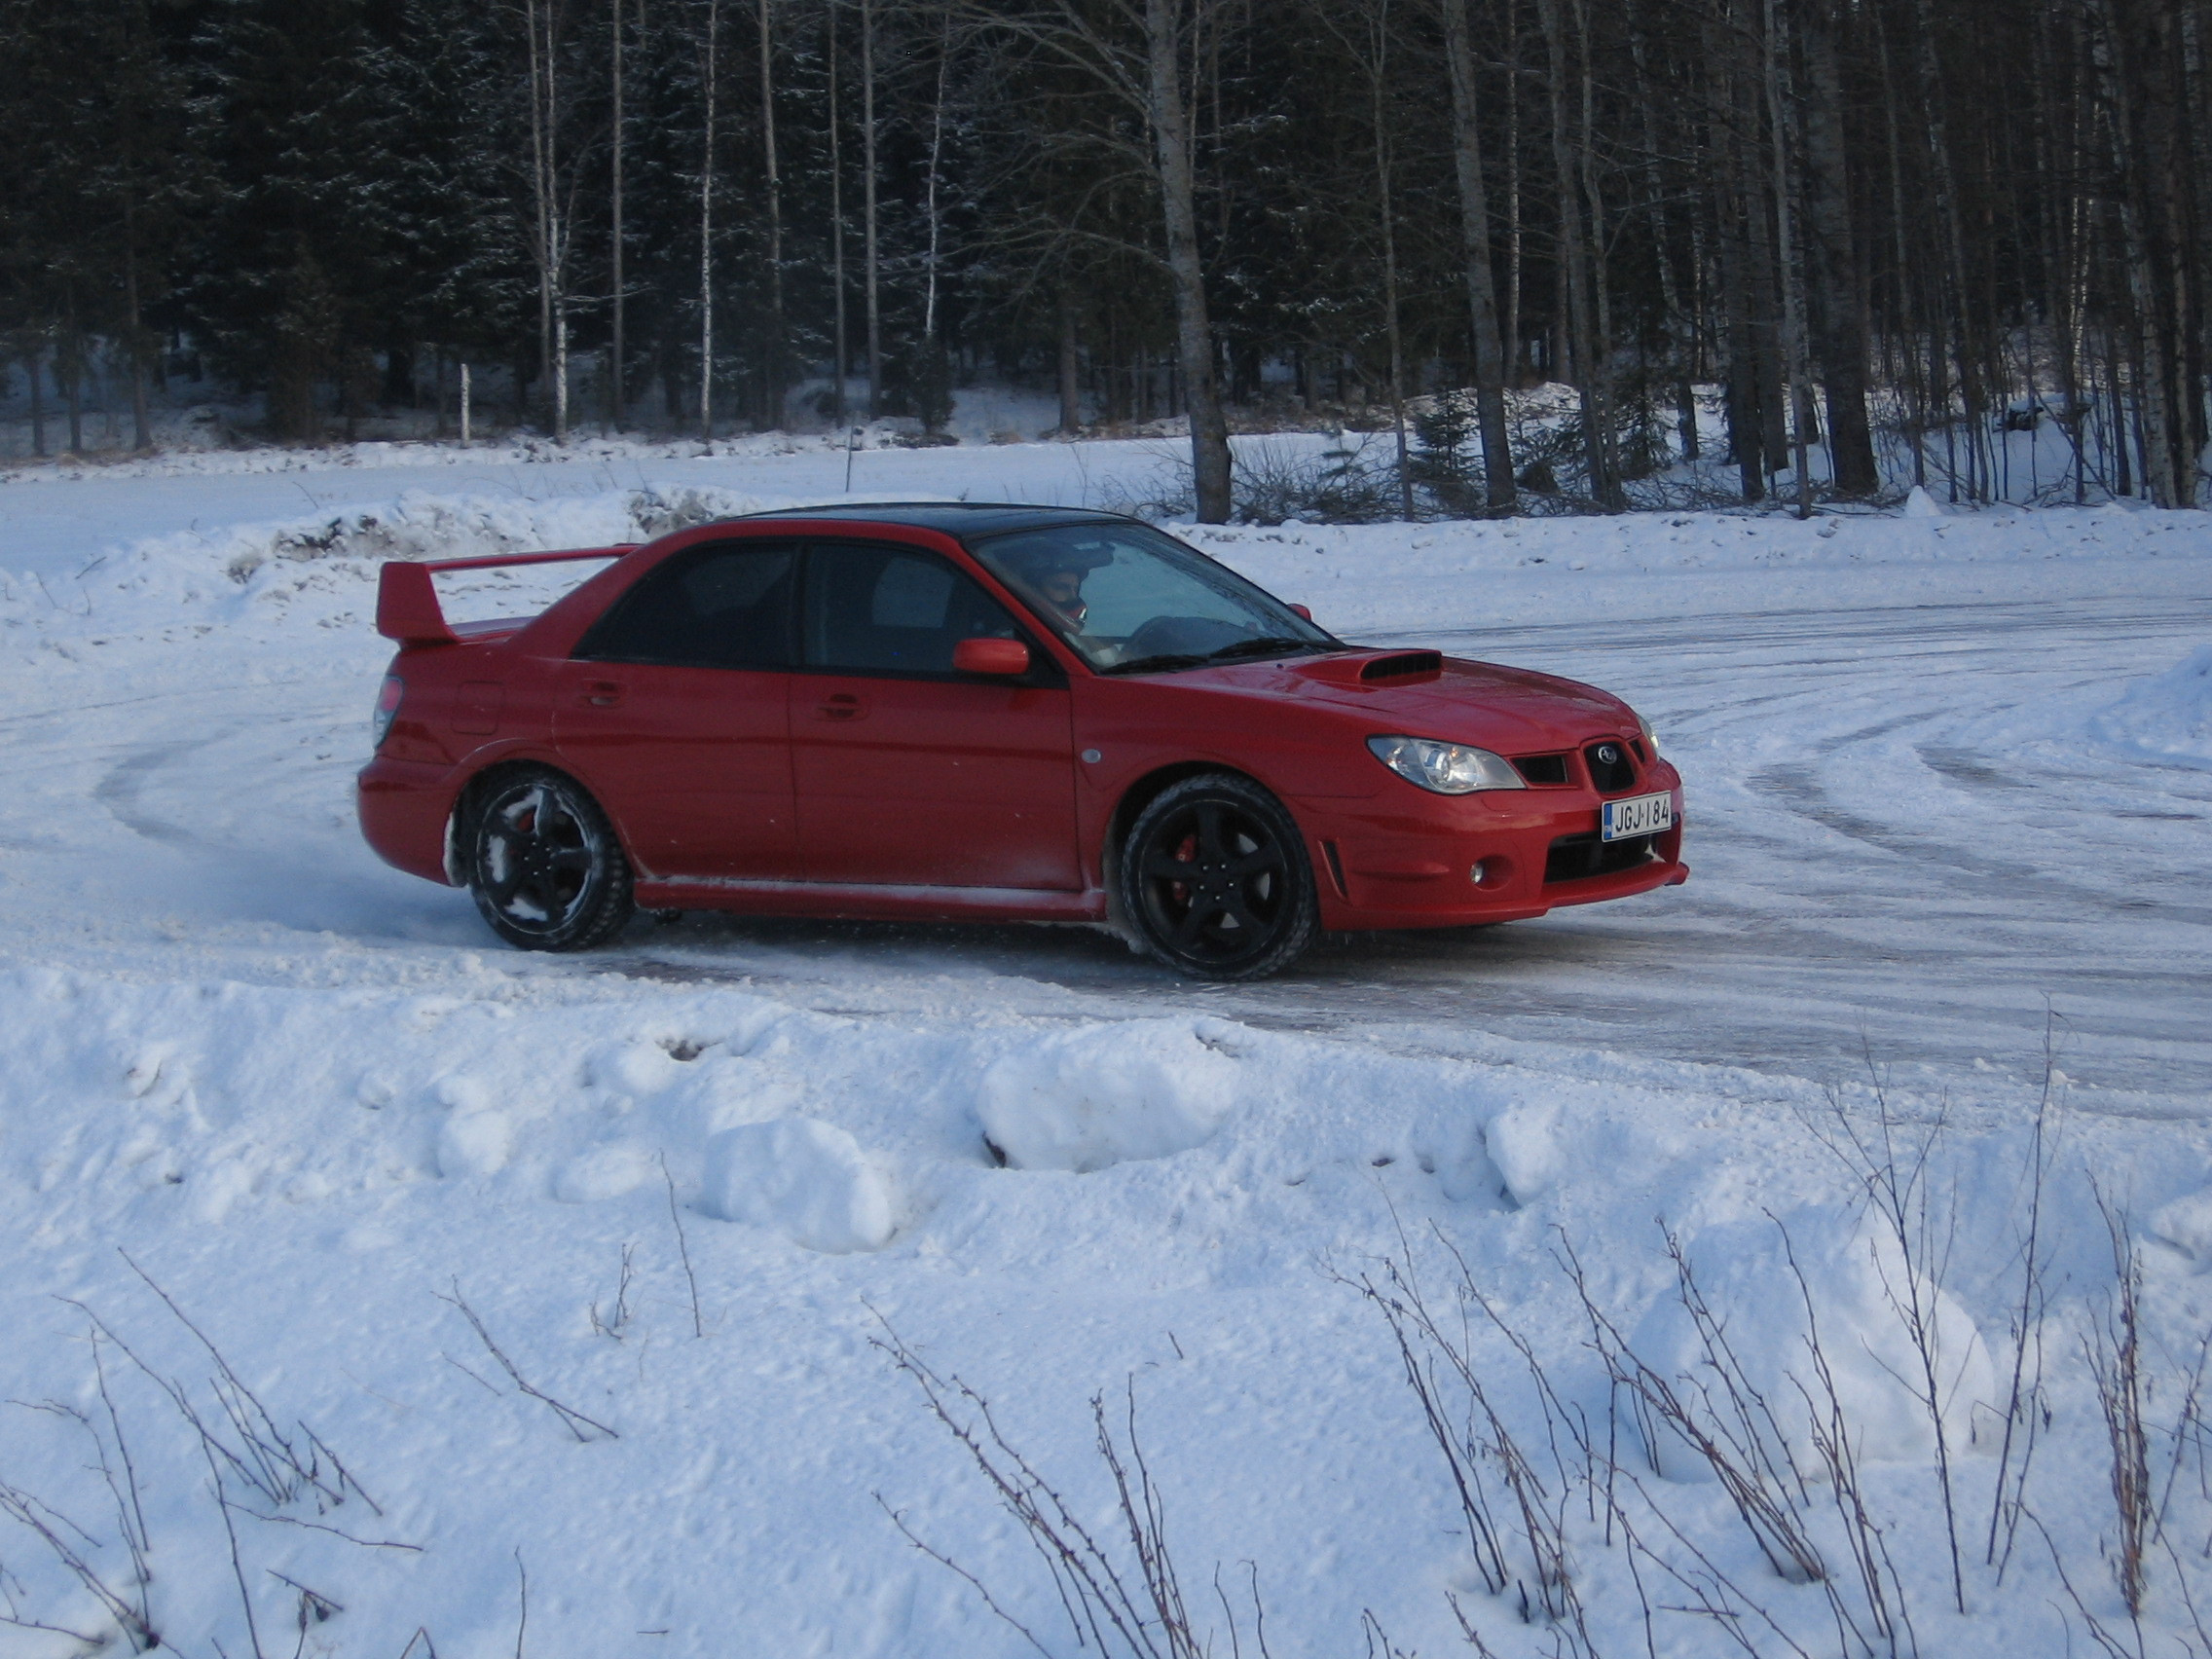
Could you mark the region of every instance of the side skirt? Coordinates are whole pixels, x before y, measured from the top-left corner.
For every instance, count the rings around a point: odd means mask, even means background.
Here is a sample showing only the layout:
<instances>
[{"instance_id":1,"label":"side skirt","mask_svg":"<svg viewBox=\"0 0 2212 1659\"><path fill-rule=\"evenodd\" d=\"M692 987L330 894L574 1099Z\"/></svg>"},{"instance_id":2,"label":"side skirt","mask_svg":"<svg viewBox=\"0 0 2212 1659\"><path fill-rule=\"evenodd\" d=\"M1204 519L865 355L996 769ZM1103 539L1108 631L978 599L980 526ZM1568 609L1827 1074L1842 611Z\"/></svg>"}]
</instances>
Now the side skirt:
<instances>
[{"instance_id":1,"label":"side skirt","mask_svg":"<svg viewBox=\"0 0 2212 1659\"><path fill-rule=\"evenodd\" d=\"M1102 889L1080 892L939 886L905 886L673 876L636 881L637 902L642 908L694 909L837 919L1097 922L1107 919L1107 896Z\"/></svg>"}]
</instances>

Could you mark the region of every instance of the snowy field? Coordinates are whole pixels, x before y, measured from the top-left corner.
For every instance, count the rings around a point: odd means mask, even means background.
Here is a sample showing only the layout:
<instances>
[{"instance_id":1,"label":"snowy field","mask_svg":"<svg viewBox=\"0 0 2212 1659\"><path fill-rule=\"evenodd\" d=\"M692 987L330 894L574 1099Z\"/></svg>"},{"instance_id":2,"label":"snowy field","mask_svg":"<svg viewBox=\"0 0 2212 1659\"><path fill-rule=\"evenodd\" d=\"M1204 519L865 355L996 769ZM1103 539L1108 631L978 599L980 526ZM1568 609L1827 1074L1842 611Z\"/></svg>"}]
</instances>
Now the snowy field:
<instances>
[{"instance_id":1,"label":"snowy field","mask_svg":"<svg viewBox=\"0 0 2212 1659\"><path fill-rule=\"evenodd\" d=\"M1153 1618L1091 1414L1100 1396L1127 1473L1129 1399L1195 1644L1148 1623L1111 1653L1255 1652L1255 1593L1277 1656L1371 1652L1540 1654L2131 1654L2130 1572L2149 1651L2212 1653L2212 1505L2196 1383L2212 1314L2212 524L2132 509L1791 519L1710 515L1188 533L1349 639L1426 645L1595 681L1636 702L1688 779L1687 887L1478 934L1332 939L1281 980L1221 990L1174 981L1092 930L643 920L603 954L541 960L497 946L464 897L387 870L358 840L350 796L387 647L368 626L380 558L609 542L712 514L838 497L842 452L736 446L715 457L376 451L268 472L231 457L0 478L0 1655L39 1659L147 1640L189 1655L821 1655L959 1659L1082 1651L1049 1566L893 1351L976 1389L1063 1538L1079 1524ZM1163 465L1161 444L864 451L852 493L1083 502L1141 498ZM499 575L449 604L461 616L538 602ZM1452 1454L1432 1436L1403 1357L1431 1387Z\"/></svg>"}]
</instances>

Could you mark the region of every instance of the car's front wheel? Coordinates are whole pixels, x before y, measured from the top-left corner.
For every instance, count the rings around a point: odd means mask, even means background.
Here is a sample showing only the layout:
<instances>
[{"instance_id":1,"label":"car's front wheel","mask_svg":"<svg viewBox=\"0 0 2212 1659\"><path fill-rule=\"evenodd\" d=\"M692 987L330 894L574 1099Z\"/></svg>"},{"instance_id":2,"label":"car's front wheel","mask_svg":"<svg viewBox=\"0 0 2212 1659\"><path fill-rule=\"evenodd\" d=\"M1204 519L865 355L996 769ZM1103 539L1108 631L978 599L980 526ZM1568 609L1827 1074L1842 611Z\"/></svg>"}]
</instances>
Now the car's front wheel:
<instances>
[{"instance_id":1,"label":"car's front wheel","mask_svg":"<svg viewBox=\"0 0 2212 1659\"><path fill-rule=\"evenodd\" d=\"M1124 842L1119 865L1124 907L1149 953L1190 977L1221 980L1248 979L1276 973L1309 948L1318 931L1318 908L1309 860L1292 817L1269 792L1240 775L1221 773L1197 776L1170 786L1142 809Z\"/></svg>"},{"instance_id":2,"label":"car's front wheel","mask_svg":"<svg viewBox=\"0 0 2212 1659\"><path fill-rule=\"evenodd\" d=\"M505 940L522 948L560 951L587 949L611 938L628 920L633 910L632 872L610 824L594 799L573 781L549 769L532 768L502 775L483 792L466 826L467 885L487 924Z\"/></svg>"}]
</instances>

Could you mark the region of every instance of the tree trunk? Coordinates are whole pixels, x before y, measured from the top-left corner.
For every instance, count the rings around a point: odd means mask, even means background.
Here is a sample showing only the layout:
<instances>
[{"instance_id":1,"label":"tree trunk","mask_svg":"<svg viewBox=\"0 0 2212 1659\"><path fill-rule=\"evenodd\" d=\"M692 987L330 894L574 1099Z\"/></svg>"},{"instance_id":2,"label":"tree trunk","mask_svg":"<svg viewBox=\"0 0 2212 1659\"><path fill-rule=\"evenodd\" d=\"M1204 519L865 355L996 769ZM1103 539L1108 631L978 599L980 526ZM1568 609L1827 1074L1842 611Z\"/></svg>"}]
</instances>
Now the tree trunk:
<instances>
[{"instance_id":1,"label":"tree trunk","mask_svg":"<svg viewBox=\"0 0 2212 1659\"><path fill-rule=\"evenodd\" d=\"M1565 302L1574 380L1578 389L1587 467L1593 502L1606 511L1620 511L1626 504L1610 460L1609 429L1610 416L1593 317L1592 280L1574 128L1565 99L1570 83L1560 0L1539 0L1538 10L1546 40L1552 105L1552 145L1557 187L1562 259L1567 276Z\"/></svg>"},{"instance_id":2,"label":"tree trunk","mask_svg":"<svg viewBox=\"0 0 2212 1659\"><path fill-rule=\"evenodd\" d=\"M1167 263L1175 294L1179 358L1192 445L1197 522L1226 523L1232 507L1231 459L1225 416L1219 399L1197 221L1193 146L1181 82L1180 20L1186 0L1145 0L1144 16L1149 75L1148 105L1165 225Z\"/></svg>"},{"instance_id":3,"label":"tree trunk","mask_svg":"<svg viewBox=\"0 0 2212 1659\"><path fill-rule=\"evenodd\" d=\"M65 398L69 442L68 453L73 456L83 454L82 388L85 355L84 336L72 313L65 329L58 360L62 373L62 387Z\"/></svg>"},{"instance_id":4,"label":"tree trunk","mask_svg":"<svg viewBox=\"0 0 2212 1659\"><path fill-rule=\"evenodd\" d=\"M850 355L847 328L847 289L845 268L845 228L842 212L841 121L839 97L839 60L837 23L839 0L830 0L826 8L828 26L828 103L833 321L832 330L833 357L830 417L833 425L842 428L847 421L846 388Z\"/></svg>"},{"instance_id":5,"label":"tree trunk","mask_svg":"<svg viewBox=\"0 0 2212 1659\"><path fill-rule=\"evenodd\" d=\"M129 367L134 451L148 451L153 447L150 433L146 368L144 358L144 340L133 207L127 201L125 212L125 258L128 342L127 354Z\"/></svg>"},{"instance_id":6,"label":"tree trunk","mask_svg":"<svg viewBox=\"0 0 2212 1659\"><path fill-rule=\"evenodd\" d=\"M702 442L711 442L714 434L713 387L715 361L713 273L713 183L715 161L715 126L719 33L719 0L709 0L703 73L703 145L700 185L700 368L699 429Z\"/></svg>"},{"instance_id":7,"label":"tree trunk","mask_svg":"<svg viewBox=\"0 0 2212 1659\"><path fill-rule=\"evenodd\" d=\"M42 339L34 334L22 354L29 385L30 412L34 457L46 458L46 413L44 397L44 366L45 350Z\"/></svg>"},{"instance_id":8,"label":"tree trunk","mask_svg":"<svg viewBox=\"0 0 2212 1659\"><path fill-rule=\"evenodd\" d=\"M1859 498L1873 495L1880 486L1867 410L1866 296L1852 229L1838 34L1843 18L1835 0L1814 0L1802 9L1803 25L1799 33L1807 70L1803 126L1805 235L1815 347L1825 385L1832 485L1838 497Z\"/></svg>"},{"instance_id":9,"label":"tree trunk","mask_svg":"<svg viewBox=\"0 0 2212 1659\"><path fill-rule=\"evenodd\" d=\"M1388 20L1387 0L1380 0L1375 37L1375 54L1370 64L1372 143L1383 265L1385 316L1396 472L1402 516L1410 522L1414 517L1413 480L1410 471L1404 398L1404 353L1400 308L1390 152L1385 116L1386 107Z\"/></svg>"},{"instance_id":10,"label":"tree trunk","mask_svg":"<svg viewBox=\"0 0 2212 1659\"><path fill-rule=\"evenodd\" d=\"M1650 81L1643 33L1640 27L1631 30L1632 59L1637 73L1636 97L1642 111L1645 187L1654 241L1654 263L1658 276L1668 343L1667 353L1676 395L1680 455L1684 462L1699 459L1695 396L1689 367L1691 353L1684 337L1694 333L1694 318L1684 304L1675 272L1673 240L1660 164L1661 149L1656 115L1657 100Z\"/></svg>"},{"instance_id":11,"label":"tree trunk","mask_svg":"<svg viewBox=\"0 0 2212 1659\"><path fill-rule=\"evenodd\" d=\"M525 11L531 89L531 132L535 260L539 271L539 313L540 359L553 376L553 435L556 443L566 443L569 406L568 322L565 276L570 229L561 196L558 124L561 111L556 56L555 15L551 0L528 0Z\"/></svg>"},{"instance_id":12,"label":"tree trunk","mask_svg":"<svg viewBox=\"0 0 2212 1659\"><path fill-rule=\"evenodd\" d=\"M868 418L872 421L880 415L882 400L882 359L879 296L878 191L877 129L875 115L875 84L872 20L874 0L860 0L862 38L864 169L865 303L868 387Z\"/></svg>"},{"instance_id":13,"label":"tree trunk","mask_svg":"<svg viewBox=\"0 0 2212 1659\"><path fill-rule=\"evenodd\" d=\"M1731 459L1738 467L1741 493L1748 503L1762 500L1766 493L1766 456L1759 396L1758 343L1752 321L1749 241L1743 221L1749 209L1740 193L1740 171L1724 156L1717 169L1716 204L1721 299L1725 313L1727 355L1725 410ZM1728 125L1727 112L1722 111L1719 124Z\"/></svg>"},{"instance_id":14,"label":"tree trunk","mask_svg":"<svg viewBox=\"0 0 2212 1659\"><path fill-rule=\"evenodd\" d=\"M1806 358L1806 332L1803 301L1796 269L1793 228L1793 186L1789 165L1788 96L1784 82L1784 45L1776 0L1765 0L1763 79L1766 93L1773 158L1772 172L1779 275L1784 300L1785 350L1794 402L1791 450L1799 520L1811 516L1811 484L1808 461L1808 443L1811 415L1810 378Z\"/></svg>"},{"instance_id":15,"label":"tree trunk","mask_svg":"<svg viewBox=\"0 0 2212 1659\"><path fill-rule=\"evenodd\" d=\"M2194 488L2183 494L2174 392L2174 350L2158 276L2159 253L2151 174L2164 159L2152 152L2159 133L2139 109L2125 55L2128 45L2116 0L2098 0L2099 37L2091 55L2103 86L2114 168L2120 187L2115 193L2121 230L2120 248L2133 317L2137 359L2135 411L2140 426L2142 482L2152 502L2163 508L2194 503Z\"/></svg>"},{"instance_id":16,"label":"tree trunk","mask_svg":"<svg viewBox=\"0 0 2212 1659\"><path fill-rule=\"evenodd\" d=\"M769 0L757 0L760 90L768 236L767 251L769 302L761 391L763 424L770 428L781 427L783 416L785 330L781 198L774 99L773 52Z\"/></svg>"},{"instance_id":17,"label":"tree trunk","mask_svg":"<svg viewBox=\"0 0 2212 1659\"><path fill-rule=\"evenodd\" d=\"M610 320L611 330L608 393L608 420L610 429L619 430L623 424L625 405L624 174L625 149L622 0L609 0L610 43Z\"/></svg>"},{"instance_id":18,"label":"tree trunk","mask_svg":"<svg viewBox=\"0 0 2212 1659\"><path fill-rule=\"evenodd\" d=\"M1586 0L1568 0L1580 57L1579 95L1580 120L1574 149L1576 180L1587 215L1583 228L1589 262L1591 380L1603 417L1597 433L1605 491L1598 499L1612 510L1625 509L1611 362L1614 336L1610 304L1610 280L1603 196L1596 168L1595 75Z\"/></svg>"},{"instance_id":19,"label":"tree trunk","mask_svg":"<svg viewBox=\"0 0 2212 1659\"><path fill-rule=\"evenodd\" d=\"M924 394L918 399L927 431L935 433L950 415L950 385L938 324L940 261L941 244L941 218L940 206L946 82L949 64L950 17L947 13L940 42L933 108L925 196L925 211L928 233L924 316Z\"/></svg>"},{"instance_id":20,"label":"tree trunk","mask_svg":"<svg viewBox=\"0 0 2212 1659\"><path fill-rule=\"evenodd\" d=\"M1466 0L1442 0L1454 116L1454 158L1460 209L1464 277L1470 306L1477 419L1483 452L1488 501L1493 512L1509 513L1517 507L1517 487L1512 463L1505 395L1508 368L1498 318L1473 57Z\"/></svg>"},{"instance_id":21,"label":"tree trunk","mask_svg":"<svg viewBox=\"0 0 2212 1659\"><path fill-rule=\"evenodd\" d=\"M1057 361L1057 385L1059 408L1059 431L1063 437L1074 438L1081 427L1080 350L1077 304L1072 290L1063 287L1059 297L1059 328Z\"/></svg>"},{"instance_id":22,"label":"tree trunk","mask_svg":"<svg viewBox=\"0 0 2212 1659\"><path fill-rule=\"evenodd\" d=\"M1524 371L1522 322L1525 237L1521 144L1520 91L1521 87L1520 41L1517 13L1510 3L1504 8L1508 32L1506 158L1507 167L1507 271L1501 346L1508 385L1518 387Z\"/></svg>"},{"instance_id":23,"label":"tree trunk","mask_svg":"<svg viewBox=\"0 0 2212 1659\"><path fill-rule=\"evenodd\" d=\"M1966 277L1963 232L1946 114L1947 97L1941 86L1936 51L1936 28L1932 0L1915 0L1916 66L1921 88L1922 117L1927 125L1929 155L1936 219L1942 237L1944 295L1929 329L1932 366L1939 377L1939 416L1943 420L1947 450L1953 444L1957 428L1949 408L1953 363L1940 360L1945 350L1953 347L1964 415L1970 424L1977 425L1982 412L1964 347ZM1951 498L1956 499L1958 472L1955 460L1949 461ZM1970 495L1975 489L1970 477Z\"/></svg>"}]
</instances>

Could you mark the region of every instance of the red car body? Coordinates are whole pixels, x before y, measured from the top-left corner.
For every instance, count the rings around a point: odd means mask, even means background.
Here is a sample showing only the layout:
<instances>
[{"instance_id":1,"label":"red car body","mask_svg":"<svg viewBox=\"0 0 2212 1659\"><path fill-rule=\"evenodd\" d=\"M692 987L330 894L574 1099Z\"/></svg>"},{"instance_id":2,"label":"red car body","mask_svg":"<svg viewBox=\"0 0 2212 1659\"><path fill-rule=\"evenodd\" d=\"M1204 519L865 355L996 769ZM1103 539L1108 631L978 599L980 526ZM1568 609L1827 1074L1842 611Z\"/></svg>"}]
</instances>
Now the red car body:
<instances>
[{"instance_id":1,"label":"red car body","mask_svg":"<svg viewBox=\"0 0 2212 1659\"><path fill-rule=\"evenodd\" d=\"M535 618L448 625L430 581L433 570L526 562L512 558L386 566L378 626L401 645L391 671L405 690L358 788L359 819L370 845L391 865L434 882L460 882L457 812L472 780L510 762L534 762L576 780L604 809L629 860L639 905L818 917L1105 921L1116 911L1115 846L1147 800L1179 779L1227 772L1257 782L1289 811L1311 866L1321 926L1332 931L1453 927L1538 917L1555 907L1620 898L1683 881L1680 777L1647 744L1632 708L1608 693L1557 677L1424 652L1346 647L1291 658L1126 675L1096 672L1046 625L1032 631L1058 683L1019 684L982 675L912 679L794 668L754 672L577 660L584 632L646 572L689 547L743 538L904 544L946 559L1027 622L1037 611L968 550L962 527L1011 509L923 506L756 517L688 529L642 545L531 556L613 561ZM1454 795L1429 793L1381 764L1367 740L1397 733L1477 746L1513 760L1529 787ZM1598 840L1604 800L1670 793L1672 824L1627 849ZM1591 757L1604 743L1636 756L1599 785Z\"/></svg>"}]
</instances>

